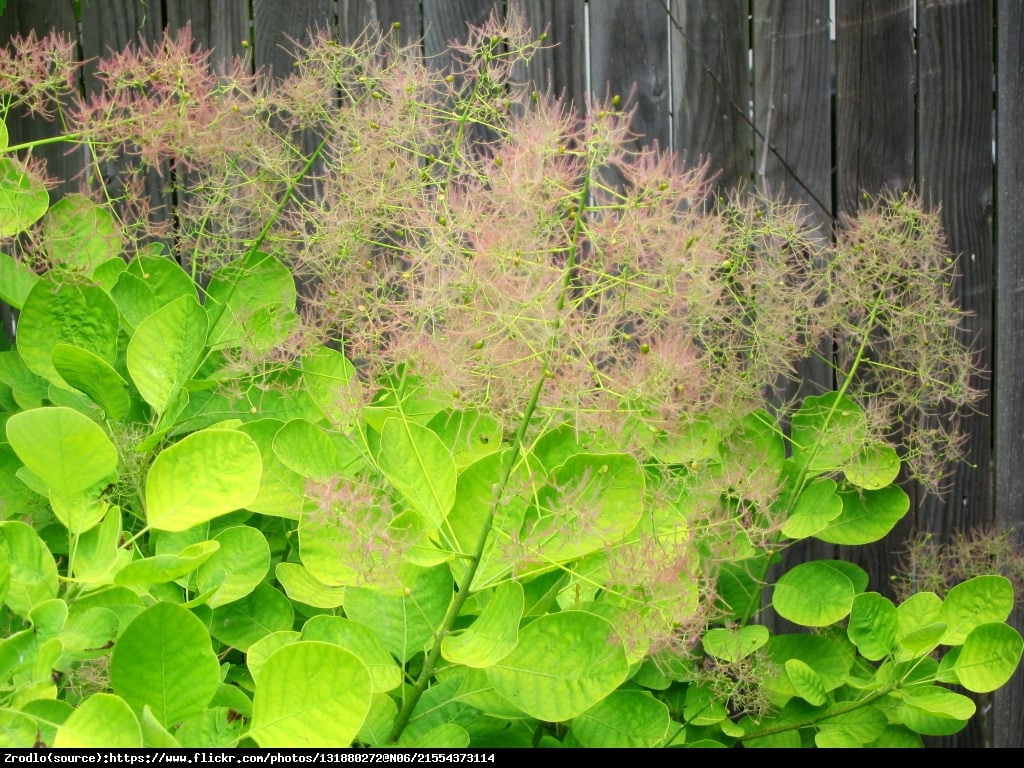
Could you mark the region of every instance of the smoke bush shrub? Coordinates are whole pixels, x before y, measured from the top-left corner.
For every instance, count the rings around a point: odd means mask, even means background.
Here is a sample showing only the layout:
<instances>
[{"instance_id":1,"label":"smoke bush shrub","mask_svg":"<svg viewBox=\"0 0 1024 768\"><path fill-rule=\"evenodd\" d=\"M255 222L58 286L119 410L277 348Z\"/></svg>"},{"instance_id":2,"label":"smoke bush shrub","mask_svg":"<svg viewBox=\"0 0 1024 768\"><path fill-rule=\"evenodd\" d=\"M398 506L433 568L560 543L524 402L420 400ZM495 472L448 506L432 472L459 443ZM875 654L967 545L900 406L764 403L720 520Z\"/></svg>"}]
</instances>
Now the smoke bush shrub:
<instances>
[{"instance_id":1,"label":"smoke bush shrub","mask_svg":"<svg viewBox=\"0 0 1024 768\"><path fill-rule=\"evenodd\" d=\"M96 65L97 88L79 97L70 44L57 37L16 39L0 59L0 94L7 123L24 111L61 120L60 141L88 158L79 191L51 204L44 167L0 132L0 297L19 311L16 343L0 355L0 532L4 638L0 647L0 740L11 746L879 746L920 745L922 736L956 733L976 712L968 692L989 692L1008 681L1021 656L1021 637L1007 623L1014 590L1002 575L976 575L944 593L916 592L897 605L869 588L864 570L840 560L801 563L767 584L769 568L790 543L809 537L850 546L882 539L910 508L896 480L902 470L936 492L963 442L955 417L974 402L974 365L949 288L956 275L935 217L910 197L878 199L831 234L808 228L799 209L774 199L711 196L706 167L683 169L668 152L635 148L628 114L613 100L572 108L516 80L539 44L514 18L475 29L442 69L383 34L343 46L321 35L295 48L294 71L275 81L243 65L217 74L187 32L108 55ZM798 363L814 356L832 367L834 389L792 397ZM775 635L763 624L765 605L808 632Z\"/></svg>"}]
</instances>

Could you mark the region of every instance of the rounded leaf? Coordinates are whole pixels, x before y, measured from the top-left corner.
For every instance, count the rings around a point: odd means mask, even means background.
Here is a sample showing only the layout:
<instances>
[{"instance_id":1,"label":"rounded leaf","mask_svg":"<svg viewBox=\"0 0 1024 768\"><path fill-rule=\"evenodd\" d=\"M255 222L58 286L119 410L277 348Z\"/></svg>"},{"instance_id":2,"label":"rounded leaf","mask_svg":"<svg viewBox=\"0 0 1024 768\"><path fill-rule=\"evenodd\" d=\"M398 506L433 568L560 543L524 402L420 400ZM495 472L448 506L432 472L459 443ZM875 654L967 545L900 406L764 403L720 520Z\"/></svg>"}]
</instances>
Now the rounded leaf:
<instances>
[{"instance_id":1,"label":"rounded leaf","mask_svg":"<svg viewBox=\"0 0 1024 768\"><path fill-rule=\"evenodd\" d=\"M253 699L253 718L248 735L261 747L320 748L348 746L355 739L369 711L372 693L370 675L363 663L352 653L336 645L317 641L299 641L281 647L267 658L261 668Z\"/></svg>"},{"instance_id":2,"label":"rounded leaf","mask_svg":"<svg viewBox=\"0 0 1024 768\"><path fill-rule=\"evenodd\" d=\"M706 652L717 659L728 662L736 662L748 656L763 646L768 642L770 634L767 628L761 625L747 625L734 630L721 628L714 628L707 631L703 637L703 647Z\"/></svg>"},{"instance_id":3,"label":"rounded leaf","mask_svg":"<svg viewBox=\"0 0 1024 768\"><path fill-rule=\"evenodd\" d=\"M974 577L951 588L943 601L938 620L947 624L946 631L940 642L945 645L960 645L977 626L993 622L1003 622L1008 618L1014 606L1014 590L1010 581L1002 576L992 574Z\"/></svg>"},{"instance_id":4,"label":"rounded leaf","mask_svg":"<svg viewBox=\"0 0 1024 768\"><path fill-rule=\"evenodd\" d=\"M149 470L145 489L148 525L155 530L181 531L244 507L256 498L260 485L262 463L259 449L250 437L238 431L226 429L208 429L190 434L158 455Z\"/></svg>"},{"instance_id":5,"label":"rounded leaf","mask_svg":"<svg viewBox=\"0 0 1024 768\"><path fill-rule=\"evenodd\" d=\"M858 594L854 600L847 629L848 638L857 646L859 652L868 660L877 661L888 655L895 646L898 628L897 610L893 603L883 596L873 592Z\"/></svg>"},{"instance_id":6,"label":"rounded leaf","mask_svg":"<svg viewBox=\"0 0 1024 768\"><path fill-rule=\"evenodd\" d=\"M116 448L102 428L88 417L71 408L63 407L42 407L16 413L7 420L6 430L10 444L27 469L46 484L51 493L65 499L74 499L84 496L96 497L100 490L116 476L119 458ZM87 529L74 525L76 521L61 521L75 533L80 533Z\"/></svg>"},{"instance_id":7,"label":"rounded leaf","mask_svg":"<svg viewBox=\"0 0 1024 768\"><path fill-rule=\"evenodd\" d=\"M524 608L524 595L522 586L516 581L506 581L496 587L493 594L481 613L466 629L457 634L448 635L442 639L442 655L454 663L474 667L486 667L499 661L515 648L518 638L518 631Z\"/></svg>"},{"instance_id":8,"label":"rounded leaf","mask_svg":"<svg viewBox=\"0 0 1024 768\"><path fill-rule=\"evenodd\" d=\"M599 748L653 748L661 745L667 737L671 719L667 706L646 692L638 690L616 690L593 707L573 720L571 733L584 747Z\"/></svg>"},{"instance_id":9,"label":"rounded leaf","mask_svg":"<svg viewBox=\"0 0 1024 768\"><path fill-rule=\"evenodd\" d=\"M220 666L212 647L210 636L202 621L181 605L160 602L145 610L134 618L115 643L110 662L111 687L139 714L147 704L162 725L169 727L188 716L202 711L214 696L220 683Z\"/></svg>"},{"instance_id":10,"label":"rounded leaf","mask_svg":"<svg viewBox=\"0 0 1024 768\"><path fill-rule=\"evenodd\" d=\"M0 158L0 237L10 237L25 231L45 214L49 205L49 195L43 182L23 169L20 164L10 158Z\"/></svg>"},{"instance_id":11,"label":"rounded leaf","mask_svg":"<svg viewBox=\"0 0 1024 768\"><path fill-rule=\"evenodd\" d=\"M240 599L214 609L210 632L218 641L244 651L260 639L274 632L291 630L294 622L294 608L286 596L266 582L261 582L251 593Z\"/></svg>"},{"instance_id":12,"label":"rounded leaf","mask_svg":"<svg viewBox=\"0 0 1024 768\"><path fill-rule=\"evenodd\" d=\"M128 371L144 400L160 415L165 411L197 368L204 349L207 332L207 315L194 296L185 295L158 309L140 323L127 345L126 362Z\"/></svg>"},{"instance_id":13,"label":"rounded leaf","mask_svg":"<svg viewBox=\"0 0 1024 768\"><path fill-rule=\"evenodd\" d=\"M1014 674L1021 659L1024 642L1015 628L1000 622L994 622L975 627L966 638L953 667L961 685L971 692L986 693L1002 687Z\"/></svg>"},{"instance_id":14,"label":"rounded leaf","mask_svg":"<svg viewBox=\"0 0 1024 768\"><path fill-rule=\"evenodd\" d=\"M838 567L834 561L816 561L796 566L782 576L775 585L772 603L779 615L797 624L810 627L821 627L831 625L845 618L851 610L856 592L855 586L843 568Z\"/></svg>"},{"instance_id":15,"label":"rounded leaf","mask_svg":"<svg viewBox=\"0 0 1024 768\"><path fill-rule=\"evenodd\" d=\"M59 748L107 749L138 748L143 747L141 727L135 713L121 697L107 693L97 693L82 702L64 721L58 729L52 747Z\"/></svg>"},{"instance_id":16,"label":"rounded leaf","mask_svg":"<svg viewBox=\"0 0 1024 768\"><path fill-rule=\"evenodd\" d=\"M207 605L216 608L247 596L261 583L270 569L271 555L269 544L262 532L252 526L231 526L217 533L212 540L220 546L213 556L200 565L196 573L196 585L200 593L216 590L206 601Z\"/></svg>"},{"instance_id":17,"label":"rounded leaf","mask_svg":"<svg viewBox=\"0 0 1024 768\"><path fill-rule=\"evenodd\" d=\"M550 722L566 721L582 714L612 693L629 675L629 666L625 651L610 622L591 613L572 610L539 617L522 628L516 649L498 663L486 669L487 678L499 693L517 707L535 718Z\"/></svg>"},{"instance_id":18,"label":"rounded leaf","mask_svg":"<svg viewBox=\"0 0 1024 768\"><path fill-rule=\"evenodd\" d=\"M34 606L57 596L59 582L56 564L49 549L32 527L19 521L0 522L0 556L7 561L7 587L3 602L16 614L26 619Z\"/></svg>"},{"instance_id":19,"label":"rounded leaf","mask_svg":"<svg viewBox=\"0 0 1024 768\"><path fill-rule=\"evenodd\" d=\"M110 211L82 194L74 193L64 196L50 207L43 220L44 245L52 262L90 274L97 265L119 254L121 249L121 233Z\"/></svg>"}]
</instances>

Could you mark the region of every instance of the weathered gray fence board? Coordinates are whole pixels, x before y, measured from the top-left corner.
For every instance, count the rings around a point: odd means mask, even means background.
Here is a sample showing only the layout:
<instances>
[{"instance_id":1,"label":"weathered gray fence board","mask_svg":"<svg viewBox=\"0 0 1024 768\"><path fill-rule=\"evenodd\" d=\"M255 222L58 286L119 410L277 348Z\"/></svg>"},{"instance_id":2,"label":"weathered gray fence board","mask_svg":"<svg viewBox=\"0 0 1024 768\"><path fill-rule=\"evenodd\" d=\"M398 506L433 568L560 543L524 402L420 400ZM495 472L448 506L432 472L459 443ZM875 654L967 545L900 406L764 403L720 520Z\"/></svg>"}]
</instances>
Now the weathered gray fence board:
<instances>
[{"instance_id":1,"label":"weathered gray fence board","mask_svg":"<svg viewBox=\"0 0 1024 768\"><path fill-rule=\"evenodd\" d=\"M746 0L674 0L670 5L672 84L673 146L685 162L692 164L709 157L719 187L726 188L748 185L753 168L751 155L753 136L749 113L751 94L748 59L749 41L748 7Z\"/></svg>"},{"instance_id":2,"label":"weathered gray fence board","mask_svg":"<svg viewBox=\"0 0 1024 768\"><path fill-rule=\"evenodd\" d=\"M166 0L163 4L165 11L165 26L171 32L182 28L187 24L191 26L193 36L200 45L212 51L211 62L217 72L227 72L232 58L242 53L242 41L249 39L249 24L250 20L248 0L228 0L222 3L215 0Z\"/></svg>"},{"instance_id":3,"label":"weathered gray fence board","mask_svg":"<svg viewBox=\"0 0 1024 768\"><path fill-rule=\"evenodd\" d=\"M1024 218L1020 214L1024 207L1024 87L1024 3L1002 2L997 5L997 70L996 254L995 369L992 384L994 389L995 469L995 518L1000 529L1015 531L1014 539L1024 545L1024 485L1021 481L1021 468L1024 464L1024 349L1020 336L1024 328ZM993 716L994 747L1024 748L1024 670L1019 669L1010 685L996 692ZM1015 626L1024 626L1023 606L1015 614Z\"/></svg>"},{"instance_id":4,"label":"weathered gray fence board","mask_svg":"<svg viewBox=\"0 0 1024 768\"><path fill-rule=\"evenodd\" d=\"M836 202L838 212L853 213L861 206L863 192L874 194L884 190L897 193L911 189L914 180L915 130L914 88L915 84L913 0L836 0Z\"/></svg>"},{"instance_id":5,"label":"weathered gray fence board","mask_svg":"<svg viewBox=\"0 0 1024 768\"><path fill-rule=\"evenodd\" d=\"M589 28L591 92L599 100L619 96L623 106L635 106L636 111L633 126L642 137L637 141L638 146L656 141L663 148L671 147L668 113L671 109L668 58L667 20L664 8L657 2L636 2L632 0L597 0L589 3Z\"/></svg>"},{"instance_id":6,"label":"weathered gray fence board","mask_svg":"<svg viewBox=\"0 0 1024 768\"><path fill-rule=\"evenodd\" d=\"M960 255L961 278L956 287L961 304L973 314L968 323L969 340L978 347L980 362L989 370L992 362L992 283L993 263L991 217L993 201L992 134L992 42L993 14L991 0L961 0L957 2L924 2L918 10L919 62L919 127L918 188L927 205L941 205L944 229L953 252ZM969 460L973 466L959 465L953 478L949 495L945 500L925 499L919 510L919 527L947 536L954 531L992 523L990 474L991 470L991 397L980 404L980 413L966 424L970 432ZM980 379L973 383L983 388L987 383Z\"/></svg>"},{"instance_id":7,"label":"weathered gray fence board","mask_svg":"<svg viewBox=\"0 0 1024 768\"><path fill-rule=\"evenodd\" d=\"M536 35L547 33L545 48L540 51L529 64L526 76L538 91L560 98L582 110L585 104L587 74L585 64L585 16L583 3L557 0L512 0L511 5L523 14L527 23Z\"/></svg>"},{"instance_id":8,"label":"weathered gray fence board","mask_svg":"<svg viewBox=\"0 0 1024 768\"><path fill-rule=\"evenodd\" d=\"M753 43L754 114L758 134L754 140L755 180L767 194L780 194L806 205L810 216L818 225L830 225L832 209L831 168L832 127L830 74L832 69L828 0L811 0L799 3L788 3L781 0L754 0Z\"/></svg>"}]
</instances>

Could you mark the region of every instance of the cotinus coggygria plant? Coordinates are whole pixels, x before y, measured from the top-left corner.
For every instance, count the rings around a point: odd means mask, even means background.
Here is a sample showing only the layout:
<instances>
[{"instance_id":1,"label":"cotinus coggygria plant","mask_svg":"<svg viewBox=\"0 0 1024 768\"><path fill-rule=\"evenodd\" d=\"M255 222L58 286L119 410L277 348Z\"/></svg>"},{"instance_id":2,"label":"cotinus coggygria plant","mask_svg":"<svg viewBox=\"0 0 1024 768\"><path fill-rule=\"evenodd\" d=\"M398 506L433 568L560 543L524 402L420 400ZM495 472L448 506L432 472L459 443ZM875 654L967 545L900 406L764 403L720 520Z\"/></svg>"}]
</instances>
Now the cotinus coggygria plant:
<instances>
[{"instance_id":1,"label":"cotinus coggygria plant","mask_svg":"<svg viewBox=\"0 0 1024 768\"><path fill-rule=\"evenodd\" d=\"M103 57L83 97L69 44L57 36L18 38L0 58L0 106L7 127L27 112L57 120L60 141L85 162L75 190L55 199L32 142L15 144L0 130L0 298L17 311L16 337L0 354L0 744L69 747L405 746L410 747L912 746L962 728L976 712L970 693L989 693L1008 681L1021 657L1022 637L1007 623L1015 593L1004 576L979 574L944 592L916 592L898 604L872 589L864 569L843 560L808 561L775 574L782 551L803 538L855 546L882 539L910 509L900 471L936 492L962 444L956 416L975 401L973 361L949 287L956 276L935 217L911 197L878 199L831 234L808 229L798 209L777 200L711 196L705 168L682 168L670 153L638 148L617 102L568 105L538 94L515 77L540 43L513 21L477 28L440 69L385 34L344 46L319 35L296 47L293 72L275 80L242 66L217 74L186 32ZM797 366L814 357L832 368L834 388L794 398ZM796 629L769 631L769 608Z\"/></svg>"}]
</instances>

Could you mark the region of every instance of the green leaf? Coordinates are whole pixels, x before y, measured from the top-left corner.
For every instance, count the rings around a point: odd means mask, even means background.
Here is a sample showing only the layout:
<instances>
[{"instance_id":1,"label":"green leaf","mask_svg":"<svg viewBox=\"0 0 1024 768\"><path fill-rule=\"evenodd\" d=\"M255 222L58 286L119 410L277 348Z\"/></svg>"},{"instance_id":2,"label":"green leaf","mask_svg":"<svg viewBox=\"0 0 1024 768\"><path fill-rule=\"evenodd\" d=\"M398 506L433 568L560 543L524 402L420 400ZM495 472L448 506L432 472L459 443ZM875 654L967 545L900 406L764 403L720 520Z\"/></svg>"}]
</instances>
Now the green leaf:
<instances>
[{"instance_id":1,"label":"green leaf","mask_svg":"<svg viewBox=\"0 0 1024 768\"><path fill-rule=\"evenodd\" d=\"M961 685L973 693L985 693L993 691L1005 685L1015 673L1024 649L1024 642L1017 630L1007 624L994 622L977 626L967 635L953 668Z\"/></svg>"},{"instance_id":2,"label":"green leaf","mask_svg":"<svg viewBox=\"0 0 1024 768\"><path fill-rule=\"evenodd\" d=\"M95 499L106 484L116 479L118 460L117 450L101 427L83 414L66 407L44 407L21 412L9 417L6 426L7 436L12 447L27 469L47 486L51 495L70 502L82 498ZM82 533L99 522L106 510L101 508L97 517L69 519L60 516L60 509L55 506L54 510L61 518L61 522L73 533Z\"/></svg>"},{"instance_id":3,"label":"green leaf","mask_svg":"<svg viewBox=\"0 0 1024 768\"><path fill-rule=\"evenodd\" d=\"M53 350L57 344L64 343L90 352L111 365L115 364L117 353L119 318L116 306L101 288L65 282L59 283L45 276L35 286L26 299L18 323L18 351L28 368L38 375L59 386L66 386L53 363Z\"/></svg>"},{"instance_id":4,"label":"green leaf","mask_svg":"<svg viewBox=\"0 0 1024 768\"><path fill-rule=\"evenodd\" d=\"M21 309L31 290L40 280L39 276L23 262L15 260L12 256L6 253L0 253L0 299L16 309Z\"/></svg>"},{"instance_id":5,"label":"green leaf","mask_svg":"<svg viewBox=\"0 0 1024 768\"><path fill-rule=\"evenodd\" d=\"M27 230L45 214L49 205L49 195L43 182L29 173L17 162L10 158L0 158L0 237L9 237L17 235Z\"/></svg>"},{"instance_id":6,"label":"green leaf","mask_svg":"<svg viewBox=\"0 0 1024 768\"><path fill-rule=\"evenodd\" d=\"M808 396L792 418L792 430L793 458L798 466L812 473L831 471L845 468L846 464L863 449L867 436L867 422L865 414L857 404L844 395L837 392L831 392L818 396Z\"/></svg>"},{"instance_id":7,"label":"green leaf","mask_svg":"<svg viewBox=\"0 0 1024 768\"><path fill-rule=\"evenodd\" d=\"M864 706L851 711L825 718L817 723L818 731L815 735L815 746L820 747L861 747L875 742L886 730L888 723L885 711L875 706Z\"/></svg>"},{"instance_id":8,"label":"green leaf","mask_svg":"<svg viewBox=\"0 0 1024 768\"><path fill-rule=\"evenodd\" d=\"M610 622L593 614L580 611L566 611L539 617L522 628L517 647L497 664L485 670L487 678L500 694L532 717L549 722L561 722L577 717L611 694L628 677L629 667L625 651Z\"/></svg>"},{"instance_id":9,"label":"green leaf","mask_svg":"<svg viewBox=\"0 0 1024 768\"><path fill-rule=\"evenodd\" d=\"M310 618L304 625L301 634L302 640L327 642L344 648L359 658L370 674L373 693L383 693L399 687L403 681L403 671L396 663L394 658L373 630L355 621L338 616L321 615Z\"/></svg>"},{"instance_id":10,"label":"green leaf","mask_svg":"<svg viewBox=\"0 0 1024 768\"><path fill-rule=\"evenodd\" d=\"M502 428L499 421L485 412L476 410L455 410L447 409L436 414L426 426L435 432L447 448L459 471L483 457L500 450L502 446Z\"/></svg>"},{"instance_id":11,"label":"green leaf","mask_svg":"<svg viewBox=\"0 0 1024 768\"><path fill-rule=\"evenodd\" d=\"M279 630L265 635L247 648L245 663L253 680L258 686L259 680L259 675L267 659L280 648L298 641L302 638L301 632L293 630Z\"/></svg>"},{"instance_id":12,"label":"green leaf","mask_svg":"<svg viewBox=\"0 0 1024 768\"><path fill-rule=\"evenodd\" d=\"M676 428L659 435L651 446L652 455L661 461L670 464L681 464L693 462L714 461L720 458L719 449L722 439L718 425L710 414L700 414L692 417L689 422L679 424Z\"/></svg>"},{"instance_id":13,"label":"green leaf","mask_svg":"<svg viewBox=\"0 0 1024 768\"><path fill-rule=\"evenodd\" d=\"M869 490L878 490L887 486L894 482L899 474L901 463L897 453L893 447L883 443L867 445L851 459L844 468L844 473L847 481L853 485Z\"/></svg>"},{"instance_id":14,"label":"green leaf","mask_svg":"<svg viewBox=\"0 0 1024 768\"><path fill-rule=\"evenodd\" d=\"M206 308L209 318L209 347L214 348L245 348L257 354L268 351L283 341L298 320L294 312L296 297L295 282L290 270L271 255L254 250L241 260L223 266L213 275L207 288Z\"/></svg>"},{"instance_id":15,"label":"green leaf","mask_svg":"<svg viewBox=\"0 0 1024 768\"><path fill-rule=\"evenodd\" d=\"M756 411L743 418L736 428L726 437L721 447L722 466L743 469L730 479L736 494L741 496L749 490L755 494L763 493L763 489L776 487L785 463L785 447L775 420L766 411Z\"/></svg>"},{"instance_id":16,"label":"green leaf","mask_svg":"<svg viewBox=\"0 0 1024 768\"><path fill-rule=\"evenodd\" d=\"M17 615L26 619L34 606L57 596L59 582L56 564L50 551L32 527L19 521L0 522L0 550L7 562L7 587L3 602Z\"/></svg>"},{"instance_id":17,"label":"green leaf","mask_svg":"<svg viewBox=\"0 0 1024 768\"><path fill-rule=\"evenodd\" d=\"M225 528L216 534L212 540L220 546L212 556L200 565L196 573L196 587L200 593L214 592L205 602L213 608L233 602L250 594L266 577L271 565L271 555L270 546L262 532L254 527L242 525Z\"/></svg>"},{"instance_id":18,"label":"green leaf","mask_svg":"<svg viewBox=\"0 0 1024 768\"><path fill-rule=\"evenodd\" d=\"M344 603L345 587L329 586L319 581L303 566L297 563L281 562L275 568L275 576L291 600L318 608L330 609L339 607Z\"/></svg>"},{"instance_id":19,"label":"green leaf","mask_svg":"<svg viewBox=\"0 0 1024 768\"><path fill-rule=\"evenodd\" d=\"M854 599L847 630L848 637L857 647L862 656L871 661L877 661L886 657L895 647L898 627L897 608L886 598L874 592L858 594Z\"/></svg>"},{"instance_id":20,"label":"green leaf","mask_svg":"<svg viewBox=\"0 0 1024 768\"><path fill-rule=\"evenodd\" d=\"M158 414L162 414L198 367L205 345L207 330L206 313L193 296L182 296L154 312L139 324L127 346L127 368L142 397Z\"/></svg>"},{"instance_id":21,"label":"green leaf","mask_svg":"<svg viewBox=\"0 0 1024 768\"><path fill-rule=\"evenodd\" d=\"M898 631L898 639L921 628L933 625L938 622L943 600L931 592L918 592L907 599L897 607Z\"/></svg>"},{"instance_id":22,"label":"green leaf","mask_svg":"<svg viewBox=\"0 0 1024 768\"><path fill-rule=\"evenodd\" d=\"M85 700L71 713L58 729L53 744L54 748L110 749L141 748L143 744L139 721L127 703L121 697L108 693L96 693Z\"/></svg>"},{"instance_id":23,"label":"green leaf","mask_svg":"<svg viewBox=\"0 0 1024 768\"><path fill-rule=\"evenodd\" d=\"M327 420L347 431L355 426L362 398L359 392L359 381L353 364L342 354L328 347L321 346L302 358L301 363L303 381L311 397Z\"/></svg>"},{"instance_id":24,"label":"green leaf","mask_svg":"<svg viewBox=\"0 0 1024 768\"><path fill-rule=\"evenodd\" d=\"M787 673L787 662L795 659L803 662L813 669L826 691L831 691L845 684L856 656L852 646L838 642L836 637L800 633L773 636L765 647L766 660L779 671L776 675L768 677L764 684L768 690L787 697L799 695Z\"/></svg>"},{"instance_id":25,"label":"green leaf","mask_svg":"<svg viewBox=\"0 0 1024 768\"><path fill-rule=\"evenodd\" d=\"M291 630L294 622L294 608L286 596L266 582L262 582L250 593L243 598L214 609L210 632L216 639L225 644L245 651L261 638L274 632Z\"/></svg>"},{"instance_id":26,"label":"green leaf","mask_svg":"<svg viewBox=\"0 0 1024 768\"><path fill-rule=\"evenodd\" d=\"M205 541L185 547L179 554L160 554L130 562L117 573L113 582L118 585L139 585L158 584L173 581L190 574L215 555L220 545L214 541Z\"/></svg>"},{"instance_id":27,"label":"green leaf","mask_svg":"<svg viewBox=\"0 0 1024 768\"><path fill-rule=\"evenodd\" d=\"M1014 590L1010 581L1003 576L995 575L985 575L972 578L957 585L950 589L942 603L938 620L947 624L946 631L941 640L944 645L960 645L973 630L980 625L995 622L1004 622L1009 616L1014 606Z\"/></svg>"},{"instance_id":28,"label":"green leaf","mask_svg":"<svg viewBox=\"0 0 1024 768\"><path fill-rule=\"evenodd\" d=\"M798 658L791 658L786 661L784 666L786 674L796 694L813 706L823 706L827 700L825 687L819 675L810 665Z\"/></svg>"},{"instance_id":29,"label":"green leaf","mask_svg":"<svg viewBox=\"0 0 1024 768\"><path fill-rule=\"evenodd\" d=\"M136 329L143 320L161 308L184 296L197 297L196 285L191 278L173 258L140 254L118 275L117 280L110 290L110 294L130 330Z\"/></svg>"},{"instance_id":30,"label":"green leaf","mask_svg":"<svg viewBox=\"0 0 1024 768\"><path fill-rule=\"evenodd\" d=\"M570 457L553 472L551 480L537 492L535 505L530 508L520 537L537 553L536 565L543 568L600 551L634 529L642 516L645 498L645 479L643 471L635 457L625 454L578 454Z\"/></svg>"},{"instance_id":31,"label":"green leaf","mask_svg":"<svg viewBox=\"0 0 1024 768\"><path fill-rule=\"evenodd\" d=\"M759 625L747 625L736 629L712 628L705 632L702 639L704 651L722 661L733 662L739 661L762 647L768 642L770 634L766 627Z\"/></svg>"},{"instance_id":32,"label":"green leaf","mask_svg":"<svg viewBox=\"0 0 1024 768\"><path fill-rule=\"evenodd\" d=\"M84 272L90 276L95 267L110 258L119 255L121 248L121 234L118 226L109 210L81 194L73 193L65 196L51 206L43 219L42 228L43 241L48 255L52 263Z\"/></svg>"},{"instance_id":33,"label":"green leaf","mask_svg":"<svg viewBox=\"0 0 1024 768\"><path fill-rule=\"evenodd\" d=\"M906 703L932 715L948 717L966 721L975 714L976 706L973 700L966 696L936 685L908 686L900 690L900 698Z\"/></svg>"},{"instance_id":34,"label":"green leaf","mask_svg":"<svg viewBox=\"0 0 1024 768\"><path fill-rule=\"evenodd\" d=\"M791 512L782 525L782 534L793 539L802 539L819 533L844 511L842 498L836 493L837 485L831 478L820 478L809 483L798 496Z\"/></svg>"},{"instance_id":35,"label":"green leaf","mask_svg":"<svg viewBox=\"0 0 1024 768\"><path fill-rule=\"evenodd\" d=\"M453 595L452 577L446 566L441 566L421 571L404 594L392 595L361 587L347 588L344 606L347 617L373 630L383 643L400 661L405 662L424 649L433 639L441 624Z\"/></svg>"},{"instance_id":36,"label":"green leaf","mask_svg":"<svg viewBox=\"0 0 1024 768\"><path fill-rule=\"evenodd\" d=\"M281 463L304 478L320 480L325 480L338 476L340 467L339 458L335 444L327 432L306 419L292 419L285 423L276 433L273 440L273 450Z\"/></svg>"},{"instance_id":37,"label":"green leaf","mask_svg":"<svg viewBox=\"0 0 1024 768\"><path fill-rule=\"evenodd\" d=\"M202 621L184 607L163 601L153 605L134 618L115 643L110 662L111 687L139 714L147 704L164 727L170 727L186 716L199 712L209 703L220 683L219 663L211 645L210 637Z\"/></svg>"},{"instance_id":38,"label":"green leaf","mask_svg":"<svg viewBox=\"0 0 1024 768\"><path fill-rule=\"evenodd\" d=\"M842 500L842 513L831 521L824 529L814 534L816 538L829 543L854 546L875 542L885 537L906 514L909 509L909 497L899 486L888 486L879 490L859 490L839 493Z\"/></svg>"},{"instance_id":39,"label":"green leaf","mask_svg":"<svg viewBox=\"0 0 1024 768\"><path fill-rule=\"evenodd\" d=\"M227 429L207 429L189 435L161 452L153 462L148 472L145 491L148 525L155 530L181 531L246 506L255 499L259 490L262 467L259 449L250 437L238 431Z\"/></svg>"},{"instance_id":40,"label":"green leaf","mask_svg":"<svg viewBox=\"0 0 1024 768\"><path fill-rule=\"evenodd\" d=\"M617 690L573 720L572 733L582 746L593 748L650 748L661 746L667 737L671 719L667 706L646 692L635 690Z\"/></svg>"},{"instance_id":41,"label":"green leaf","mask_svg":"<svg viewBox=\"0 0 1024 768\"><path fill-rule=\"evenodd\" d=\"M318 748L335 748L349 745L355 739L369 711L371 699L371 677L365 666L354 654L336 645L313 641L301 641L285 646L274 652L263 665L253 699L253 718L248 735L261 747Z\"/></svg>"},{"instance_id":42,"label":"green leaf","mask_svg":"<svg viewBox=\"0 0 1024 768\"><path fill-rule=\"evenodd\" d=\"M267 418L243 424L237 429L251 438L257 446L260 453L263 470L261 474L259 491L256 497L247 505L247 509L262 514L294 520L298 520L307 502L305 490L307 479L283 463L274 448L274 438L285 422Z\"/></svg>"},{"instance_id":43,"label":"green leaf","mask_svg":"<svg viewBox=\"0 0 1024 768\"><path fill-rule=\"evenodd\" d=\"M522 586L517 581L507 581L496 587L490 599L470 626L458 633L446 635L442 641L442 653L444 658L454 663L481 668L493 665L509 654L517 645L518 631L524 608L524 598Z\"/></svg>"},{"instance_id":44,"label":"green leaf","mask_svg":"<svg viewBox=\"0 0 1024 768\"><path fill-rule=\"evenodd\" d=\"M131 403L128 383L110 364L90 351L59 342L54 347L52 353L52 362L58 373L68 385L82 392L103 409L107 418L122 419L128 414Z\"/></svg>"},{"instance_id":45,"label":"green leaf","mask_svg":"<svg viewBox=\"0 0 1024 768\"><path fill-rule=\"evenodd\" d=\"M810 627L821 627L836 623L846 617L852 608L854 598L857 592L855 585L847 575L847 564L840 564L836 561L816 561L798 565L781 576L775 586L772 603L779 615L795 623Z\"/></svg>"},{"instance_id":46,"label":"green leaf","mask_svg":"<svg viewBox=\"0 0 1024 768\"><path fill-rule=\"evenodd\" d=\"M425 427L400 417L392 417L385 420L381 436L380 469L411 506L424 515L438 529L445 527L447 517L455 501L457 474L455 464L439 437Z\"/></svg>"},{"instance_id":47,"label":"green leaf","mask_svg":"<svg viewBox=\"0 0 1024 768\"><path fill-rule=\"evenodd\" d=\"M126 561L131 557L131 553L118 549L122 532L122 521L119 507L111 506L101 522L79 537L77 549L73 564L74 577L84 582L105 583L119 561L121 551Z\"/></svg>"}]
</instances>

